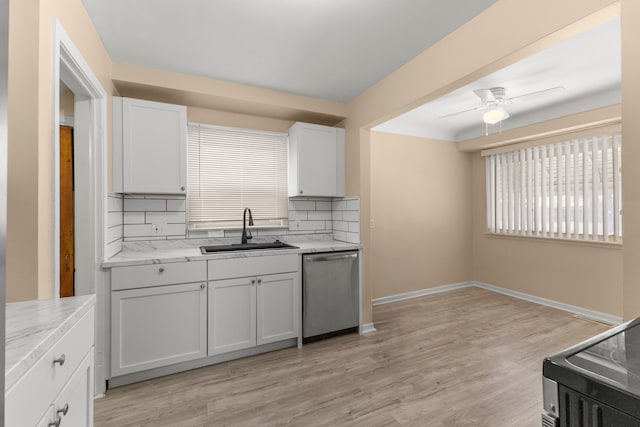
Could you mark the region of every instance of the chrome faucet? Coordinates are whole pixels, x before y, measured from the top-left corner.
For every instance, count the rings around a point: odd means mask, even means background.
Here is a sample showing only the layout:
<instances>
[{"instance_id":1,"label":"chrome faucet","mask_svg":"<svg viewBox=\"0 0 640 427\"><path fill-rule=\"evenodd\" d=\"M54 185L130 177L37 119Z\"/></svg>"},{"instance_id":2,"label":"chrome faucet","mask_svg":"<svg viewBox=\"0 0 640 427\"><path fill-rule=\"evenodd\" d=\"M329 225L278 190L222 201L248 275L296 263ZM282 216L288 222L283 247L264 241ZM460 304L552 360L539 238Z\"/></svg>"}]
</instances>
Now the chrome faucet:
<instances>
[{"instance_id":1,"label":"chrome faucet","mask_svg":"<svg viewBox=\"0 0 640 427\"><path fill-rule=\"evenodd\" d=\"M254 224L251 211L249 208L245 208L244 212L243 213L243 228L241 240L241 244L247 244L248 240L252 239L252 235L250 230L247 230L246 225L246 217L247 211L249 214L249 226L253 226Z\"/></svg>"}]
</instances>

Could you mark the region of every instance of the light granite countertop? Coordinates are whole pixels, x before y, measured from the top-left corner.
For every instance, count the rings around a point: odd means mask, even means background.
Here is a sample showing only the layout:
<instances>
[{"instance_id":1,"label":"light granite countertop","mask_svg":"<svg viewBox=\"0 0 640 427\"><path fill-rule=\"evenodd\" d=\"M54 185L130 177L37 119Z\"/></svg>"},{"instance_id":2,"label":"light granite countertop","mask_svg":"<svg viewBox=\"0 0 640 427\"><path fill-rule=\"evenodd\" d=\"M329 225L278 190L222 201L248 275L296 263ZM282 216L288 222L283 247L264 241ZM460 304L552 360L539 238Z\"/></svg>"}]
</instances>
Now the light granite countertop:
<instances>
[{"instance_id":1,"label":"light granite countertop","mask_svg":"<svg viewBox=\"0 0 640 427\"><path fill-rule=\"evenodd\" d=\"M104 268L179 262L200 261L204 260L217 259L247 258L251 257L277 255L296 253L306 253L329 252L351 250L357 250L361 248L360 244L349 243L323 238L304 238L300 236L289 236L280 240L298 247L294 249L283 249L244 251L222 252L203 255L200 250L201 245L229 244L230 240L214 239L154 241L130 242L125 242L122 251L103 263ZM274 241L271 239L263 241Z\"/></svg>"},{"instance_id":2,"label":"light granite countertop","mask_svg":"<svg viewBox=\"0 0 640 427\"><path fill-rule=\"evenodd\" d=\"M5 354L5 392L13 386L70 328L95 305L95 295L86 295L59 299L30 301L9 303L6 304L6 331Z\"/></svg>"}]
</instances>

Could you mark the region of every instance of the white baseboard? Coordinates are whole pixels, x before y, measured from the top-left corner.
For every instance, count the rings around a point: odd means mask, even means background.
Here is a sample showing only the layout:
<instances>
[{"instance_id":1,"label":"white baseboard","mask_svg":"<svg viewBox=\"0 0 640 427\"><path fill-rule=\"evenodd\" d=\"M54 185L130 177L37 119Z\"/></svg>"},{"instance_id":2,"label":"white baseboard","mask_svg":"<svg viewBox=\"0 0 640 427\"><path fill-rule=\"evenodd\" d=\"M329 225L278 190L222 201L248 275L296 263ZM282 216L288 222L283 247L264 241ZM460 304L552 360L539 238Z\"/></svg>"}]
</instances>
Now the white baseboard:
<instances>
[{"instance_id":1,"label":"white baseboard","mask_svg":"<svg viewBox=\"0 0 640 427\"><path fill-rule=\"evenodd\" d=\"M363 324L360 328L360 334L364 334L377 331L374 325L374 323L366 323L368 324Z\"/></svg>"},{"instance_id":2,"label":"white baseboard","mask_svg":"<svg viewBox=\"0 0 640 427\"><path fill-rule=\"evenodd\" d=\"M373 306L439 293L473 286L494 292L535 303L573 313L602 322L614 325L621 324L623 321L622 317L580 307L512 290L476 281L463 282L399 294L373 299L372 302Z\"/></svg>"},{"instance_id":3,"label":"white baseboard","mask_svg":"<svg viewBox=\"0 0 640 427\"><path fill-rule=\"evenodd\" d=\"M371 304L377 305L400 301L413 298L434 294L448 291L468 287L474 285L474 282L461 282L458 283L446 285L399 294L373 299Z\"/></svg>"},{"instance_id":4,"label":"white baseboard","mask_svg":"<svg viewBox=\"0 0 640 427\"><path fill-rule=\"evenodd\" d=\"M584 308L532 295L480 282L471 282L474 286L509 296L547 306L580 315L589 318L614 325L621 324L623 321L622 317Z\"/></svg>"}]
</instances>

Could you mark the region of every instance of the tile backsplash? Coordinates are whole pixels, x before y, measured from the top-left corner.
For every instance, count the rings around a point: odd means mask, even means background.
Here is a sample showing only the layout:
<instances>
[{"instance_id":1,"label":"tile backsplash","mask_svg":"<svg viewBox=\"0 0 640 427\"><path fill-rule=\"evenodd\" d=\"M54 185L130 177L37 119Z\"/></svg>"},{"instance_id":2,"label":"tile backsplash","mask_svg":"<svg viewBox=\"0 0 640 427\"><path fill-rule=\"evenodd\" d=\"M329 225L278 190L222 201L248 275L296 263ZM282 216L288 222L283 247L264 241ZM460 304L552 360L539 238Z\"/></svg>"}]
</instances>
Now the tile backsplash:
<instances>
[{"instance_id":1,"label":"tile backsplash","mask_svg":"<svg viewBox=\"0 0 640 427\"><path fill-rule=\"evenodd\" d=\"M332 212L333 236L334 240L360 244L360 199L357 197L346 197L341 199L333 199L332 204Z\"/></svg>"},{"instance_id":2,"label":"tile backsplash","mask_svg":"<svg viewBox=\"0 0 640 427\"><path fill-rule=\"evenodd\" d=\"M145 240L186 239L186 200L184 196L153 195L124 195L123 223L124 227L124 241Z\"/></svg>"},{"instance_id":3,"label":"tile backsplash","mask_svg":"<svg viewBox=\"0 0 640 427\"><path fill-rule=\"evenodd\" d=\"M123 241L162 240L208 238L233 238L240 237L242 231L237 229L219 230L188 230L187 223L186 200L185 196L150 195L132 195L108 194L108 226L107 233L108 239L107 258L121 251ZM319 234L331 234L335 240L353 243L360 243L360 202L358 197L347 197L343 198L295 198L289 200L289 228L278 227L274 228L263 228L252 231L254 236L263 237L276 237L290 235Z\"/></svg>"},{"instance_id":4,"label":"tile backsplash","mask_svg":"<svg viewBox=\"0 0 640 427\"><path fill-rule=\"evenodd\" d=\"M107 203L107 210L106 257L107 259L120 252L122 248L123 238L123 198L121 194L108 194Z\"/></svg>"}]
</instances>

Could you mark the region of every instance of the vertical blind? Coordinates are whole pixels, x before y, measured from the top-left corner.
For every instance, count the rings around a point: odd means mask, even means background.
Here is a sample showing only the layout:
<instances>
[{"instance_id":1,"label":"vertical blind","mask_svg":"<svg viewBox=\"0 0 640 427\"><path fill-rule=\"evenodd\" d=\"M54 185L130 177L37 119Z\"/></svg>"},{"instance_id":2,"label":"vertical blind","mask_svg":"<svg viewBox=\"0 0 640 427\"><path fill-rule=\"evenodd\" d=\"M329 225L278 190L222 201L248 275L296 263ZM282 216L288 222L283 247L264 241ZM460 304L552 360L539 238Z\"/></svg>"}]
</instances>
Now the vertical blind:
<instances>
[{"instance_id":1,"label":"vertical blind","mask_svg":"<svg viewBox=\"0 0 640 427\"><path fill-rule=\"evenodd\" d=\"M489 232L497 233L580 240L622 242L621 169L621 132L606 134L545 145L529 147L491 155L486 157L487 228Z\"/></svg>"},{"instance_id":2,"label":"vertical blind","mask_svg":"<svg viewBox=\"0 0 640 427\"><path fill-rule=\"evenodd\" d=\"M188 190L187 195L189 224L191 228L228 227L241 225L244 208L248 206L252 211L255 225L285 225L288 217L287 178L288 156L288 134L196 124L188 124Z\"/></svg>"}]
</instances>

